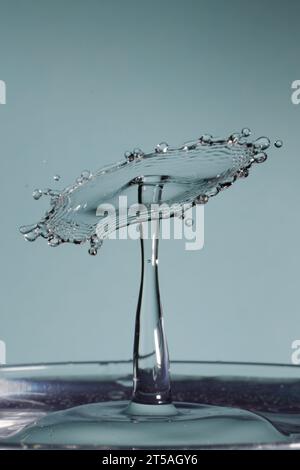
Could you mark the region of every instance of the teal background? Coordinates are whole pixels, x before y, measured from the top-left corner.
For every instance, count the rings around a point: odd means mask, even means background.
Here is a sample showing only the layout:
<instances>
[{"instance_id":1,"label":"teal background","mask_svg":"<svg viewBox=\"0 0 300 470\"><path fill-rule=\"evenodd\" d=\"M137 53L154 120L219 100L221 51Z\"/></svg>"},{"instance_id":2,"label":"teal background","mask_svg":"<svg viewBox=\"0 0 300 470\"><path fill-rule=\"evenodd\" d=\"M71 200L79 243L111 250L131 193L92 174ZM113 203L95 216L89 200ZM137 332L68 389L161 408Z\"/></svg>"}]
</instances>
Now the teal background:
<instances>
[{"instance_id":1,"label":"teal background","mask_svg":"<svg viewBox=\"0 0 300 470\"><path fill-rule=\"evenodd\" d=\"M179 359L290 362L292 341L300 338L299 309L299 129L300 107L291 103L291 82L300 78L299 63L300 31L299 25L300 1L258 0L150 0L0 0L0 78L7 84L7 104L0 106L1 243L0 248L0 338L6 342L8 363L74 360L126 359L131 357L134 319L139 281L139 244L133 241L108 241L97 258L89 257L85 248L70 246L51 249L43 241L24 243L17 226L38 221L49 201L34 202L30 194L35 187L60 187L69 184L85 168L94 169L122 158L123 151L138 146L147 151L162 140L176 145L207 132L223 136L248 125L257 134L284 139L284 149L272 151L268 162L253 169L248 180L238 182L231 190L212 200L205 210L205 248L197 253L184 251L184 241L163 241L161 245L160 279L171 358ZM53 181L52 176L58 173L63 177L59 183Z\"/></svg>"}]
</instances>

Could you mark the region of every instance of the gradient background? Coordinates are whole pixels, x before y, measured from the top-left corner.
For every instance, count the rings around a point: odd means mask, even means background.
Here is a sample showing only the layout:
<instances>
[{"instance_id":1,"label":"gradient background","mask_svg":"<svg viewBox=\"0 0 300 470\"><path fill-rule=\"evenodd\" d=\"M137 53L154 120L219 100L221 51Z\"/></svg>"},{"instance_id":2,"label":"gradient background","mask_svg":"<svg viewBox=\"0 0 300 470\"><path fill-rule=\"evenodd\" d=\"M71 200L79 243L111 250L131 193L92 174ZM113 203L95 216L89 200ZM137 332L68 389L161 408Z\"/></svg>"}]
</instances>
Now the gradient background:
<instances>
[{"instance_id":1,"label":"gradient background","mask_svg":"<svg viewBox=\"0 0 300 470\"><path fill-rule=\"evenodd\" d=\"M32 244L24 243L17 226L38 221L49 201L34 202L30 194L35 187L60 187L69 184L85 167L92 170L120 159L124 151L138 145L147 151L163 139L175 145L206 132L223 136L247 126L257 134L283 139L285 144L281 151L271 150L269 162L253 169L249 179L237 183L231 190L212 200L205 210L205 248L197 253L184 251L184 241L164 241L161 245L160 279L171 358L183 359L291 362L291 341L300 338L299 305L299 131L300 107L291 104L291 82L300 78L299 64L300 30L299 26L300 0L197 0L0 0L0 78L7 83L7 104L0 106L1 243L0 248L0 338L6 342L8 363L72 360L126 359L131 357L134 319L139 283L139 243L132 241L107 241L97 258L87 256L87 249L70 246L51 249L42 241ZM52 176L57 173L63 177L59 184L53 181Z\"/></svg>"}]
</instances>

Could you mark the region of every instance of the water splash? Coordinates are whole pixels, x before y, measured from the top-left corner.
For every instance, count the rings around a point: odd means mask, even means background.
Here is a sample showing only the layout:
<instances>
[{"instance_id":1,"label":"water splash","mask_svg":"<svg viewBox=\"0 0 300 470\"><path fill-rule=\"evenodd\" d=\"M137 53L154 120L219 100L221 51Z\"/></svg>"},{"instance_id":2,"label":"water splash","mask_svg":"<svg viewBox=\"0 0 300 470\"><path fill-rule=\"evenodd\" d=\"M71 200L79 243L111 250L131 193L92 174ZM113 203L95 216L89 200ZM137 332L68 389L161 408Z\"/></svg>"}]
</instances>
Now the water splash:
<instances>
[{"instance_id":1,"label":"water splash","mask_svg":"<svg viewBox=\"0 0 300 470\"><path fill-rule=\"evenodd\" d=\"M85 169L72 185L59 192L48 188L34 190L33 197L37 201L43 196L50 196L50 208L38 223L30 226L21 227L20 231L27 241L34 241L40 237L45 238L50 246L55 247L65 242L77 244L89 243L89 254L96 255L105 238L110 234L107 230L108 216L96 214L100 203L109 203L115 205L120 195L127 195L129 205L137 202L137 186L151 178L152 184L164 178L163 202L171 206L175 204L191 208L194 204L206 204L210 199L231 186L237 179L246 178L252 165L265 162L268 156L267 152L272 142L266 137L261 137L255 140L250 140L251 130L245 127L240 133L234 133L225 139L205 134L199 138L185 143L177 148L172 148L165 141L156 146L153 152L145 153L137 147L132 152L125 152L125 160L105 167L93 173ZM109 224L112 230L117 230L125 224L137 223L136 216L125 220L117 213L119 222L115 225ZM281 148L283 144L281 140L277 140L274 144L276 148ZM55 174L54 179L58 180L59 176Z\"/></svg>"},{"instance_id":2,"label":"water splash","mask_svg":"<svg viewBox=\"0 0 300 470\"><path fill-rule=\"evenodd\" d=\"M80 416L77 429L84 435L83 426L87 423L94 423L98 439L101 420L104 415L106 430L108 417L115 423L124 418L128 419L130 431L133 422L151 417L157 434L166 421L172 425L171 434L182 433L182 417L187 409L186 429L194 422L196 427L189 435L185 429L184 436L190 440L193 435L208 431L206 417L224 420L224 415L232 421L232 409L206 409L202 405L195 407L173 403L169 368L169 357L160 296L158 270L158 244L160 229L160 217L155 218L150 238L143 238L143 230L149 231L152 203L166 204L170 207L177 207L172 215L177 215L178 206L191 207L195 204L206 204L211 197L228 188L238 179L248 177L251 165L266 162L267 152L271 144L269 139L265 137L250 141L251 131L246 127L239 133L233 133L226 139L219 139L207 134L194 141L187 142L178 148L172 148L165 142L160 143L152 153L146 154L137 148L125 154L125 161L103 168L93 174L87 170L83 171L74 184L60 192L47 189L34 191L33 197L38 200L43 196L50 196L50 209L37 224L20 228L21 232L28 241L34 241L42 235L53 248L65 242L79 244L90 241L89 253L94 256L110 232L106 229L110 216L98 210L101 204L108 203L117 208L116 202L122 194L127 196L129 205L137 203L147 208L147 214L141 210L139 215L122 217L120 210L115 225L109 224L109 230L114 231L127 224L138 223L140 228L141 256L141 279L135 326L133 362L134 367L132 400L126 408L123 401L119 402L114 416L110 403L88 405L65 412L58 412L27 429L22 439L44 439L43 432L47 427L47 436L58 432L58 428L69 433L70 429L68 425L71 419L73 431L76 417ZM265 427L260 418L249 416L249 412L237 411L239 421L252 419ZM184 223L190 227L194 220L187 218ZM277 435L271 427L270 432L273 440ZM276 141L275 148L282 145L281 141ZM220 426L213 423L213 431Z\"/></svg>"}]
</instances>

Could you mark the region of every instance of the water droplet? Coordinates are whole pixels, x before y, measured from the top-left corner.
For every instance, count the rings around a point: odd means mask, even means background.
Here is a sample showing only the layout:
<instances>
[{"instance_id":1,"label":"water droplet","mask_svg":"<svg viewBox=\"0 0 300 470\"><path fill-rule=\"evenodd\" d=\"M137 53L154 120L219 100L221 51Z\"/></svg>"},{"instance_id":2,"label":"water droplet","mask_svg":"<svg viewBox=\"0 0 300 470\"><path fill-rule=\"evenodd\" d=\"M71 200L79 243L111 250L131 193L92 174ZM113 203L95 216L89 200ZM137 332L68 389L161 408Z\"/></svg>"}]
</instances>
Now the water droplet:
<instances>
[{"instance_id":1,"label":"water droplet","mask_svg":"<svg viewBox=\"0 0 300 470\"><path fill-rule=\"evenodd\" d=\"M264 152L260 153L255 156L255 162L258 163L262 163L266 161L267 159L267 154Z\"/></svg>"},{"instance_id":2,"label":"water droplet","mask_svg":"<svg viewBox=\"0 0 300 470\"><path fill-rule=\"evenodd\" d=\"M98 236L95 234L94 233L91 237L90 242L94 244L98 242L99 240Z\"/></svg>"},{"instance_id":3,"label":"water droplet","mask_svg":"<svg viewBox=\"0 0 300 470\"><path fill-rule=\"evenodd\" d=\"M240 178L247 178L249 175L249 170L245 168L246 169L242 169L237 172L237 177Z\"/></svg>"},{"instance_id":4,"label":"water droplet","mask_svg":"<svg viewBox=\"0 0 300 470\"><path fill-rule=\"evenodd\" d=\"M281 140L277 140L274 144L276 148L281 148L283 145L283 141Z\"/></svg>"},{"instance_id":5,"label":"water droplet","mask_svg":"<svg viewBox=\"0 0 300 470\"><path fill-rule=\"evenodd\" d=\"M124 154L125 157L128 162L130 162L134 161L135 157L133 152L128 151L127 150Z\"/></svg>"},{"instance_id":6,"label":"water droplet","mask_svg":"<svg viewBox=\"0 0 300 470\"><path fill-rule=\"evenodd\" d=\"M48 245L52 247L57 247L60 243L61 245L61 239L59 237L55 236L52 236L48 238Z\"/></svg>"},{"instance_id":7,"label":"water droplet","mask_svg":"<svg viewBox=\"0 0 300 470\"><path fill-rule=\"evenodd\" d=\"M24 235L25 240L30 242L34 242L40 235L40 231L37 229L34 230Z\"/></svg>"},{"instance_id":8,"label":"water droplet","mask_svg":"<svg viewBox=\"0 0 300 470\"><path fill-rule=\"evenodd\" d=\"M197 148L198 142L192 141L187 141L189 142L185 142L182 148L182 149L186 151L193 150Z\"/></svg>"},{"instance_id":9,"label":"water droplet","mask_svg":"<svg viewBox=\"0 0 300 470\"><path fill-rule=\"evenodd\" d=\"M162 142L156 146L155 151L158 153L166 153L168 150L169 146L167 142Z\"/></svg>"},{"instance_id":10,"label":"water droplet","mask_svg":"<svg viewBox=\"0 0 300 470\"><path fill-rule=\"evenodd\" d=\"M90 249L93 250L95 249L96 251L96 253L91 252L90 254L93 255L97 254L97 250L102 247L103 241L103 240L96 235L98 234L95 234L91 236L90 241Z\"/></svg>"},{"instance_id":11,"label":"water droplet","mask_svg":"<svg viewBox=\"0 0 300 470\"><path fill-rule=\"evenodd\" d=\"M254 147L263 151L268 149L269 148L271 143L269 139L266 137L259 137L254 143Z\"/></svg>"},{"instance_id":12,"label":"water droplet","mask_svg":"<svg viewBox=\"0 0 300 470\"><path fill-rule=\"evenodd\" d=\"M40 234L43 238L48 239L49 237L49 232L45 224L40 222L39 224Z\"/></svg>"},{"instance_id":13,"label":"water droplet","mask_svg":"<svg viewBox=\"0 0 300 470\"><path fill-rule=\"evenodd\" d=\"M238 133L234 133L229 137L228 142L228 144L234 144L238 143L240 138L240 134Z\"/></svg>"},{"instance_id":14,"label":"water droplet","mask_svg":"<svg viewBox=\"0 0 300 470\"><path fill-rule=\"evenodd\" d=\"M142 184L144 180L143 174L155 175L155 182L159 180L164 187L166 178L171 179L173 174L185 177L185 167L193 168L193 164L199 165L199 175L202 165L208 165L212 169L213 177L212 181L194 179L190 171L184 194L195 204L206 204L211 197L216 195L222 190L227 188L239 177L247 177L252 163L264 161L266 157L264 153L270 143L268 139L261 138L254 142L246 137L251 134L249 128L245 128L238 134L233 134L228 138L214 138L208 134L203 135L200 139L188 142L176 149L170 148L166 142L162 142L156 147L156 151L162 155L166 153L165 157L145 159L140 158L143 153L139 148L125 154L126 160L135 162L129 167L125 164L120 164L100 169L97 173L92 175L89 170L84 170L75 183L59 192L48 189L36 189L33 194L34 198L38 199L43 195L50 195L50 209L37 224L20 229L23 235L28 235L27 240L32 241L40 235L47 239L51 246L56 246L60 243L68 242L73 243L83 243L90 240L89 253L94 256L101 246L108 230L108 226L103 226L99 232L99 239L90 236L96 232L95 227L99 220L93 219L93 210L96 200L94 190L100 176L99 189L107 173L111 174L126 166L125 173L120 172L120 176L124 175L128 180L120 182L117 178L109 191L109 198L121 193L123 186L119 185L134 183ZM174 192L174 202L180 207L171 214L176 215L181 207L181 215L187 210L182 198L182 192L178 187L178 192ZM86 185L87 192L81 200L82 194L78 190L82 184ZM278 148L283 144L278 140L274 145ZM230 173L223 173L223 163ZM162 198L166 197L166 192L163 187L162 194ZM186 219L186 226L190 225L192 220ZM60 239L53 236L59 232ZM165 212L165 217L170 217L170 213ZM233 178L228 178L228 174L234 174ZM139 188L131 186L133 192ZM59 174L53 178L58 181ZM195 194L202 193L195 199ZM146 190L146 183L142 188ZM138 213L135 218L138 222ZM140 171L135 170L139 167Z\"/></svg>"},{"instance_id":15,"label":"water droplet","mask_svg":"<svg viewBox=\"0 0 300 470\"><path fill-rule=\"evenodd\" d=\"M143 182L144 178L141 176L137 176L139 177L134 178L133 183L135 184L139 184Z\"/></svg>"},{"instance_id":16,"label":"water droplet","mask_svg":"<svg viewBox=\"0 0 300 470\"><path fill-rule=\"evenodd\" d=\"M212 136L209 134L205 134L201 136L199 140L200 140L201 143L206 144L210 144L212 141Z\"/></svg>"},{"instance_id":17,"label":"water droplet","mask_svg":"<svg viewBox=\"0 0 300 470\"><path fill-rule=\"evenodd\" d=\"M135 148L133 151L133 153L136 158L140 158L144 156L144 152L139 148Z\"/></svg>"},{"instance_id":18,"label":"water droplet","mask_svg":"<svg viewBox=\"0 0 300 470\"><path fill-rule=\"evenodd\" d=\"M88 170L83 170L81 174L81 179L85 181L89 180L90 179L92 175L90 171Z\"/></svg>"},{"instance_id":19,"label":"water droplet","mask_svg":"<svg viewBox=\"0 0 300 470\"><path fill-rule=\"evenodd\" d=\"M201 195L196 198L195 202L197 205L201 205L205 204L209 201L209 197L206 195Z\"/></svg>"},{"instance_id":20,"label":"water droplet","mask_svg":"<svg viewBox=\"0 0 300 470\"><path fill-rule=\"evenodd\" d=\"M40 189L35 189L32 194L32 196L35 200L39 200L42 197L43 193Z\"/></svg>"},{"instance_id":21,"label":"water droplet","mask_svg":"<svg viewBox=\"0 0 300 470\"><path fill-rule=\"evenodd\" d=\"M60 175L57 174L53 176L53 178L55 181L59 181L61 179Z\"/></svg>"},{"instance_id":22,"label":"water droplet","mask_svg":"<svg viewBox=\"0 0 300 470\"><path fill-rule=\"evenodd\" d=\"M31 225L21 226L19 229L20 233L24 235L25 235L33 231L38 227L37 224L33 224Z\"/></svg>"},{"instance_id":23,"label":"water droplet","mask_svg":"<svg viewBox=\"0 0 300 470\"><path fill-rule=\"evenodd\" d=\"M251 130L248 128L243 128L241 134L242 132L242 136L245 137L249 137L251 134Z\"/></svg>"},{"instance_id":24,"label":"water droplet","mask_svg":"<svg viewBox=\"0 0 300 470\"><path fill-rule=\"evenodd\" d=\"M225 183L220 184L220 190L223 191L231 187L233 183L231 182L223 182Z\"/></svg>"},{"instance_id":25,"label":"water droplet","mask_svg":"<svg viewBox=\"0 0 300 470\"><path fill-rule=\"evenodd\" d=\"M48 189L44 191L43 194L56 198L60 196L61 195L60 191L49 189Z\"/></svg>"}]
</instances>

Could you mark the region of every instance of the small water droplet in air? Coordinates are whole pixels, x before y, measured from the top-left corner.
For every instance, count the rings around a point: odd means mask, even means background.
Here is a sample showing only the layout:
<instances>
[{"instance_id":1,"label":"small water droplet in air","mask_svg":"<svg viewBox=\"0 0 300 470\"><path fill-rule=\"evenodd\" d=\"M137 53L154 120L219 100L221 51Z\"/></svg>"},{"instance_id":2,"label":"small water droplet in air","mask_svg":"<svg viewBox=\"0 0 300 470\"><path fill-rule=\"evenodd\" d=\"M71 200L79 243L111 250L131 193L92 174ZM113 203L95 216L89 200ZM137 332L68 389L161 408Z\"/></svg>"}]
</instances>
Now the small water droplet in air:
<instances>
[{"instance_id":1,"label":"small water droplet in air","mask_svg":"<svg viewBox=\"0 0 300 470\"><path fill-rule=\"evenodd\" d=\"M267 154L264 152L260 153L255 156L255 162L258 163L262 163L266 161L267 159Z\"/></svg>"},{"instance_id":2,"label":"small water droplet in air","mask_svg":"<svg viewBox=\"0 0 300 470\"><path fill-rule=\"evenodd\" d=\"M53 176L53 178L55 181L59 181L61 179L60 175L57 174Z\"/></svg>"},{"instance_id":3,"label":"small water droplet in air","mask_svg":"<svg viewBox=\"0 0 300 470\"><path fill-rule=\"evenodd\" d=\"M40 189L35 189L32 194L32 196L35 200L39 200L41 197L43 193Z\"/></svg>"},{"instance_id":4,"label":"small water droplet in air","mask_svg":"<svg viewBox=\"0 0 300 470\"><path fill-rule=\"evenodd\" d=\"M243 128L241 134L242 132L242 136L245 137L249 137L251 134L251 130L248 128Z\"/></svg>"},{"instance_id":5,"label":"small water droplet in air","mask_svg":"<svg viewBox=\"0 0 300 470\"><path fill-rule=\"evenodd\" d=\"M277 140L274 144L276 148L281 148L283 145L283 141L281 140Z\"/></svg>"},{"instance_id":6,"label":"small water droplet in air","mask_svg":"<svg viewBox=\"0 0 300 470\"><path fill-rule=\"evenodd\" d=\"M254 147L263 151L268 149L269 148L271 143L269 139L266 137L259 137L254 143Z\"/></svg>"},{"instance_id":7,"label":"small water droplet in air","mask_svg":"<svg viewBox=\"0 0 300 470\"><path fill-rule=\"evenodd\" d=\"M155 151L158 153L166 153L168 150L169 146L167 142L162 142L156 146Z\"/></svg>"},{"instance_id":8,"label":"small water droplet in air","mask_svg":"<svg viewBox=\"0 0 300 470\"><path fill-rule=\"evenodd\" d=\"M209 199L210 198L206 195L201 195L196 198L195 203L198 205L202 205L207 203Z\"/></svg>"}]
</instances>

